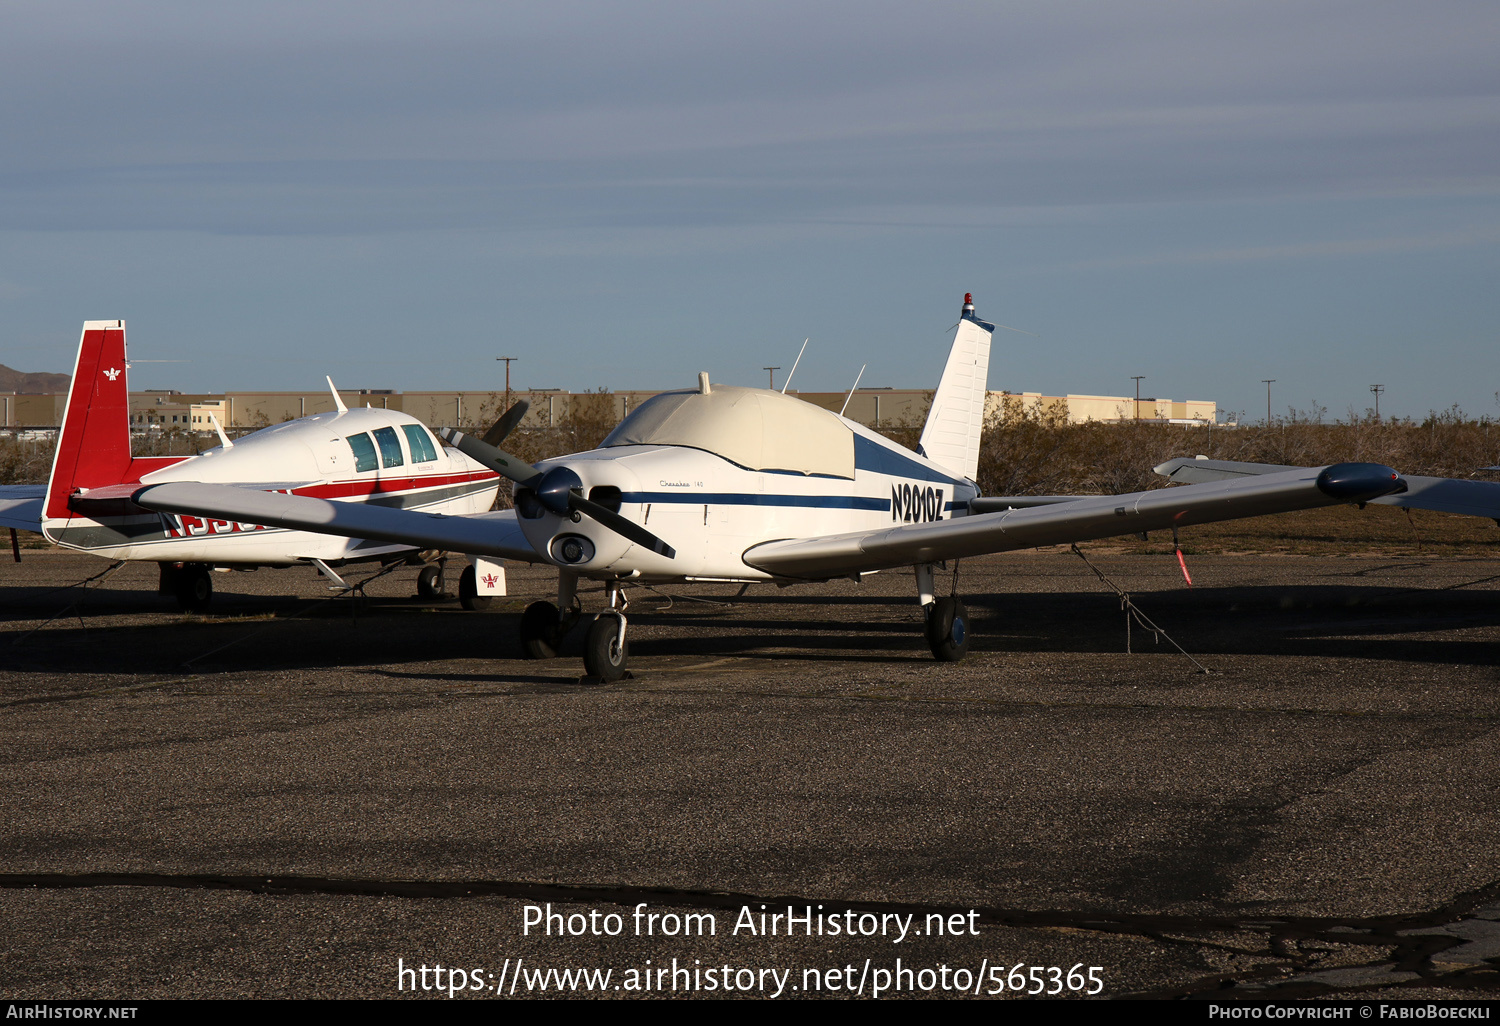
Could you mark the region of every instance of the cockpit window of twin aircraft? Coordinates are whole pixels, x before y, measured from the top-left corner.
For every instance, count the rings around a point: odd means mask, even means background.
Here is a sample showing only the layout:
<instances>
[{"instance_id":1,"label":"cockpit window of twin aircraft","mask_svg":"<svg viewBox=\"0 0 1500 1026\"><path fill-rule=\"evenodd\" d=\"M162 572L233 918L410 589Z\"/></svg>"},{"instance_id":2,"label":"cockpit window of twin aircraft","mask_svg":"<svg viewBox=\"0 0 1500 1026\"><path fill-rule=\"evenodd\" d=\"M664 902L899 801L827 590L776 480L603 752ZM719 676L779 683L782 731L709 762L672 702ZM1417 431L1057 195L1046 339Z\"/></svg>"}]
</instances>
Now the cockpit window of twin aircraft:
<instances>
[{"instance_id":1,"label":"cockpit window of twin aircraft","mask_svg":"<svg viewBox=\"0 0 1500 1026\"><path fill-rule=\"evenodd\" d=\"M355 457L356 463L355 468L356 472L363 472L377 469L378 461L373 443L367 433L362 433L346 437Z\"/></svg>"},{"instance_id":2,"label":"cockpit window of twin aircraft","mask_svg":"<svg viewBox=\"0 0 1500 1026\"><path fill-rule=\"evenodd\" d=\"M436 460L437 454L431 437L423 426L415 424L401 425L408 441L413 463L424 463Z\"/></svg>"},{"instance_id":3,"label":"cockpit window of twin aircraft","mask_svg":"<svg viewBox=\"0 0 1500 1026\"><path fill-rule=\"evenodd\" d=\"M374 442L369 431L345 437L355 457L355 472L365 472L375 470L380 467L391 468L403 466L405 461L399 437L394 427L384 427L373 430ZM414 424L401 425L407 439L413 465L436 461L438 453L432 437L423 426Z\"/></svg>"},{"instance_id":4,"label":"cockpit window of twin aircraft","mask_svg":"<svg viewBox=\"0 0 1500 1026\"><path fill-rule=\"evenodd\" d=\"M379 446L384 468L392 468L402 466L404 462L404 458L400 442L394 427L384 427L374 430L374 436Z\"/></svg>"}]
</instances>

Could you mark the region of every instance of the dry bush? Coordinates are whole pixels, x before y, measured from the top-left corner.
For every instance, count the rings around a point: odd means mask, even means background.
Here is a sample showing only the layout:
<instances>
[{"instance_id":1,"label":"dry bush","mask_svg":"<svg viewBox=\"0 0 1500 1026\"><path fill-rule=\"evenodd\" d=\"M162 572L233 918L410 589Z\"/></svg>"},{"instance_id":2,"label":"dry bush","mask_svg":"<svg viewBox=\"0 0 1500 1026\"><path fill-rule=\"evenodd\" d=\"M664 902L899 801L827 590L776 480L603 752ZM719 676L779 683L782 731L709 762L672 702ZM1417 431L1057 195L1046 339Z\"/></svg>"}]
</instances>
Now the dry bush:
<instances>
[{"instance_id":1,"label":"dry bush","mask_svg":"<svg viewBox=\"0 0 1500 1026\"><path fill-rule=\"evenodd\" d=\"M1152 473L1151 467L1173 457L1203 455L1213 459L1309 466L1351 461L1382 462L1404 473L1460 478L1482 477L1480 468L1500 463L1500 426L1487 419L1469 419L1456 409L1429 416L1425 421L1361 419L1329 423L1302 416L1237 428L1185 426L1131 422L1071 424L1033 409L988 423L981 451L978 482L985 495L1121 493L1165 486L1165 480Z\"/></svg>"},{"instance_id":2,"label":"dry bush","mask_svg":"<svg viewBox=\"0 0 1500 1026\"><path fill-rule=\"evenodd\" d=\"M56 445L53 440L40 441L3 437L0 441L0 485L29 484L45 484L49 477Z\"/></svg>"}]
</instances>

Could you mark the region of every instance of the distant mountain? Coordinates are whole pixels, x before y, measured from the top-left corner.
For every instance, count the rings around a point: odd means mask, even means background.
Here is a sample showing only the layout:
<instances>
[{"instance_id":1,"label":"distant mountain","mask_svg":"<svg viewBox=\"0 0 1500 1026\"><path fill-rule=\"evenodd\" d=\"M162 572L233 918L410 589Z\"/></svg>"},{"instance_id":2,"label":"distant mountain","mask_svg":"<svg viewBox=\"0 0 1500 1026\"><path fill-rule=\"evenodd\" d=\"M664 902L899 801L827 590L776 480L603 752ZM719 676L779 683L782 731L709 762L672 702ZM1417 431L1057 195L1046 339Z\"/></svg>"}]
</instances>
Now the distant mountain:
<instances>
[{"instance_id":1,"label":"distant mountain","mask_svg":"<svg viewBox=\"0 0 1500 1026\"><path fill-rule=\"evenodd\" d=\"M43 393L67 392L71 381L71 375L54 373L22 373L0 363L0 392Z\"/></svg>"}]
</instances>

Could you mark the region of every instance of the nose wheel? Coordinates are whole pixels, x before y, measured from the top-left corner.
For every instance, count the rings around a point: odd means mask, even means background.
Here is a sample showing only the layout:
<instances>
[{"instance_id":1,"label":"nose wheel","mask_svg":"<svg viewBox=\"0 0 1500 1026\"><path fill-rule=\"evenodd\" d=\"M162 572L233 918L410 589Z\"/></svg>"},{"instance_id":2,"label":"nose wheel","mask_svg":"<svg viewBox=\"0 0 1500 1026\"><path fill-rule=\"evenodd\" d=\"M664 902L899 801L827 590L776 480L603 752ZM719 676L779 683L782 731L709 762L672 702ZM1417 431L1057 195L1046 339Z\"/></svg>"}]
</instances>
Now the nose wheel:
<instances>
[{"instance_id":1,"label":"nose wheel","mask_svg":"<svg viewBox=\"0 0 1500 1026\"><path fill-rule=\"evenodd\" d=\"M627 676L628 644L626 637L627 620L624 613L628 603L618 582L606 582L607 607L594 620L587 632L584 651L584 661L586 674L603 682L617 681Z\"/></svg>"},{"instance_id":2,"label":"nose wheel","mask_svg":"<svg viewBox=\"0 0 1500 1026\"><path fill-rule=\"evenodd\" d=\"M590 625L587 635L584 652L584 662L586 673L605 682L617 681L625 677L628 658L628 642L625 638L626 621L624 615L617 610L605 610Z\"/></svg>"}]
</instances>

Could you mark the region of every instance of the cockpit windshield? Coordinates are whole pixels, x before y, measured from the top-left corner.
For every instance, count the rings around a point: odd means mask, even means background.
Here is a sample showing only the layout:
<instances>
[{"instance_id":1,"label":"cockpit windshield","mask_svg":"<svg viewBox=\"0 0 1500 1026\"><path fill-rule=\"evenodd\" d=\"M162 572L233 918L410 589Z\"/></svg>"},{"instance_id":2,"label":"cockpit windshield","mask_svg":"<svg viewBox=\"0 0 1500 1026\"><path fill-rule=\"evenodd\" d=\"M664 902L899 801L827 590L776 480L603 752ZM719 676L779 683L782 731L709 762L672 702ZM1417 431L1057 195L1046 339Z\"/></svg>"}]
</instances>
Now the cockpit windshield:
<instances>
[{"instance_id":1,"label":"cockpit windshield","mask_svg":"<svg viewBox=\"0 0 1500 1026\"><path fill-rule=\"evenodd\" d=\"M854 434L835 414L794 397L770 391L714 384L709 392L687 391L662 393L644 402L606 437L601 447L642 444L687 446L707 451L747 469L854 478Z\"/></svg>"}]
</instances>

